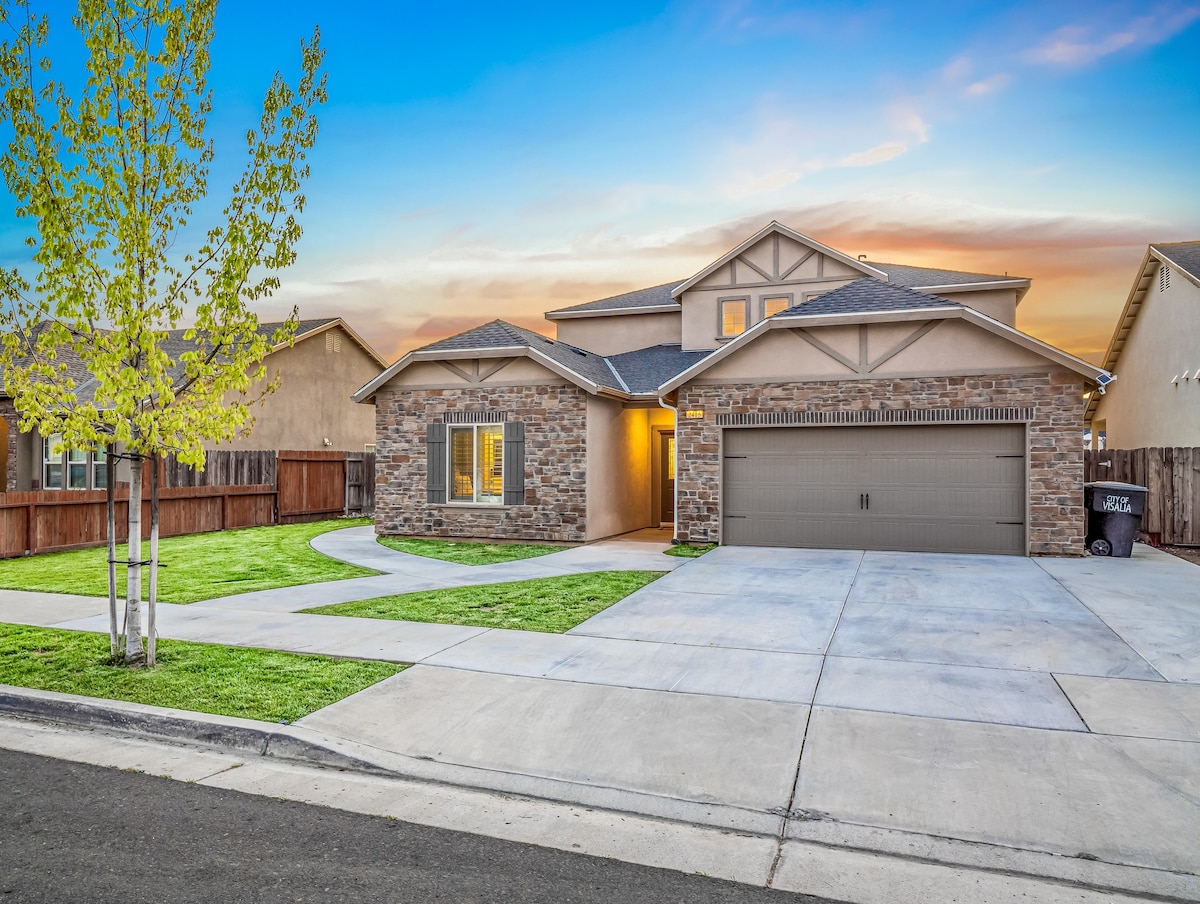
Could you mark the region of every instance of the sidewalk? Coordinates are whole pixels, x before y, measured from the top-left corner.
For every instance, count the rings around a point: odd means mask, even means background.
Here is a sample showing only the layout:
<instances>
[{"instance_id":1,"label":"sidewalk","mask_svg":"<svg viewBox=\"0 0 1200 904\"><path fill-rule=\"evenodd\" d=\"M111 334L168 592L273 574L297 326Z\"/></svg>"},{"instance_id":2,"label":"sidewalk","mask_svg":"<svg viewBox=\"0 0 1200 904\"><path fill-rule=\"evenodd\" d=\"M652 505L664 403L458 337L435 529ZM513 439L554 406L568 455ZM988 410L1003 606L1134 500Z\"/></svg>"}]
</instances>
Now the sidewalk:
<instances>
[{"instance_id":1,"label":"sidewalk","mask_svg":"<svg viewBox=\"0 0 1200 904\"><path fill-rule=\"evenodd\" d=\"M338 558L388 567L386 576L160 609L162 635L417 662L412 668L286 727L252 724L266 752L355 765L403 780L541 799L686 824L702 835L718 863L721 837L774 853L757 882L855 901L1010 900L1200 900L1200 685L1200 605L1200 569L1143 547L1132 560L1041 560L824 551L722 550L695 561L673 559L635 541L616 541L502 566L454 566L378 549L359 528L326 535L321 545ZM604 567L659 567L676 571L564 635L303 615L285 611L367 590L386 580L411 589L423 581L448 586ZM246 789L302 796L323 782L278 763L226 774ZM106 630L103 601L63 598L51 602L57 626ZM36 615L36 596L0 592L0 621ZM213 717L173 713L202 737L220 731ZM131 704L102 704L118 724L135 718Z\"/></svg>"}]
</instances>

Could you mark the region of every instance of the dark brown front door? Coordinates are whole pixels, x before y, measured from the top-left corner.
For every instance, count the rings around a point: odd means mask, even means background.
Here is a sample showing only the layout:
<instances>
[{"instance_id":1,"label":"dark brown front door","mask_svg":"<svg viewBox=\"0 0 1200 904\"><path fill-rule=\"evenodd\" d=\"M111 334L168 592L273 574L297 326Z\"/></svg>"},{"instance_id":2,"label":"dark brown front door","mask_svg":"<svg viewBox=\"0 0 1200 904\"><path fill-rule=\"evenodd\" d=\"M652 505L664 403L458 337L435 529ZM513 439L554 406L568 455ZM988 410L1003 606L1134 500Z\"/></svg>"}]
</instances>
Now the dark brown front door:
<instances>
[{"instance_id":1,"label":"dark brown front door","mask_svg":"<svg viewBox=\"0 0 1200 904\"><path fill-rule=\"evenodd\" d=\"M673 431L669 432L664 431L660 435L660 481L661 489L660 500L661 522L674 521L675 513L674 509L675 489L675 435Z\"/></svg>"}]
</instances>

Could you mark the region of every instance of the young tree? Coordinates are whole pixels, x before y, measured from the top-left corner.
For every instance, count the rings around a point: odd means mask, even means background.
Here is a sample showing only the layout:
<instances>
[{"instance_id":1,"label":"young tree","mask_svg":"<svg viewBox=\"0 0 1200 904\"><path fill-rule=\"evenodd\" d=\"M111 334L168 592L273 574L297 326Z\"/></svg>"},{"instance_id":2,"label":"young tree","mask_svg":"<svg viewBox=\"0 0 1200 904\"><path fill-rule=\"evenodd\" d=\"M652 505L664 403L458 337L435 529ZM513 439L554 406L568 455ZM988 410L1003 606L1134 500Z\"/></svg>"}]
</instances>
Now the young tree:
<instances>
[{"instance_id":1,"label":"young tree","mask_svg":"<svg viewBox=\"0 0 1200 904\"><path fill-rule=\"evenodd\" d=\"M266 93L259 123L246 133L247 162L223 211L207 231L196 230L191 221L207 197L214 143L204 135L213 96L207 85L216 0L80 0L73 22L86 47L87 79L73 98L56 79L44 50L49 34L48 18L31 12L27 0L0 0L0 20L8 32L0 46L0 120L11 134L0 165L19 218L31 219L32 279L16 268L0 274L0 290L8 303L0 318L4 333L0 354L7 390L21 416L21 429L60 436L70 449L95 449L120 443L131 462L125 660L141 660L141 503L144 461L171 452L182 462L203 467L205 441L225 441L250 428L254 387L271 389L262 361L273 345L291 339L296 315L274 336L261 331L252 306L279 287L278 271L295 261L308 153L318 132L314 109L326 98L318 31L301 46L301 76L294 88L277 72ZM186 333L169 335L185 323Z\"/></svg>"}]
</instances>

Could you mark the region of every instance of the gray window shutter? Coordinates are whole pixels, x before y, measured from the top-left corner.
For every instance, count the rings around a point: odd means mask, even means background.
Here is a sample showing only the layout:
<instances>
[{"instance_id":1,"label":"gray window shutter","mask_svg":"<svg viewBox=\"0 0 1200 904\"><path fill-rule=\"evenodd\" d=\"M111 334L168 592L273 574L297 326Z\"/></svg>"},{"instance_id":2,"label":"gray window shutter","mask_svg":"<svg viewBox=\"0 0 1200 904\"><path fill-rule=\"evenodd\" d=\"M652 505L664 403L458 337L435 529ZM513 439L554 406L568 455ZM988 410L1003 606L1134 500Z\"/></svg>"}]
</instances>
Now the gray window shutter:
<instances>
[{"instance_id":1,"label":"gray window shutter","mask_svg":"<svg viewBox=\"0 0 1200 904\"><path fill-rule=\"evenodd\" d=\"M503 462L503 504L508 505L520 505L525 503L525 426L524 422L508 421L504 425Z\"/></svg>"},{"instance_id":2,"label":"gray window shutter","mask_svg":"<svg viewBox=\"0 0 1200 904\"><path fill-rule=\"evenodd\" d=\"M427 428L427 499L428 503L443 504L447 502L447 426L443 423L428 423Z\"/></svg>"}]
</instances>

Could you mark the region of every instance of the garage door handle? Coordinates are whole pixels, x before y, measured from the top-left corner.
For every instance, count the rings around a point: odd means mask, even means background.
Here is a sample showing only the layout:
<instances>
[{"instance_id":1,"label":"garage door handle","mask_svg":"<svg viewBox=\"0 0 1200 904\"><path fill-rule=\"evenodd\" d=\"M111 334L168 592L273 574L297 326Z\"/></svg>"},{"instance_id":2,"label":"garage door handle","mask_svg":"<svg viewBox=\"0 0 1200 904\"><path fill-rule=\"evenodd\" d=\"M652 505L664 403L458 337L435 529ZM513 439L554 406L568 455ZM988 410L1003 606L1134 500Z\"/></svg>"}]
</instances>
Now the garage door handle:
<instances>
[{"instance_id":1,"label":"garage door handle","mask_svg":"<svg viewBox=\"0 0 1200 904\"><path fill-rule=\"evenodd\" d=\"M865 495L865 501L866 505L865 506L868 511L869 509L869 493Z\"/></svg>"},{"instance_id":2,"label":"garage door handle","mask_svg":"<svg viewBox=\"0 0 1200 904\"><path fill-rule=\"evenodd\" d=\"M860 510L864 509L864 494L860 494Z\"/></svg>"},{"instance_id":3,"label":"garage door handle","mask_svg":"<svg viewBox=\"0 0 1200 904\"><path fill-rule=\"evenodd\" d=\"M869 510L869 494L860 494L860 510Z\"/></svg>"}]
</instances>

